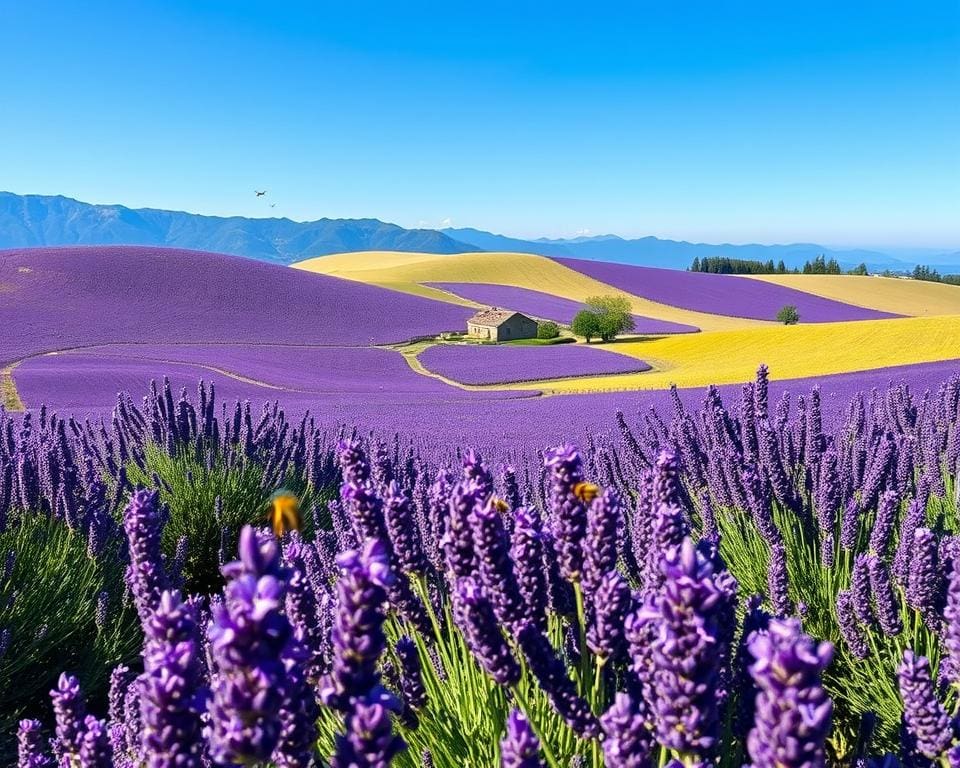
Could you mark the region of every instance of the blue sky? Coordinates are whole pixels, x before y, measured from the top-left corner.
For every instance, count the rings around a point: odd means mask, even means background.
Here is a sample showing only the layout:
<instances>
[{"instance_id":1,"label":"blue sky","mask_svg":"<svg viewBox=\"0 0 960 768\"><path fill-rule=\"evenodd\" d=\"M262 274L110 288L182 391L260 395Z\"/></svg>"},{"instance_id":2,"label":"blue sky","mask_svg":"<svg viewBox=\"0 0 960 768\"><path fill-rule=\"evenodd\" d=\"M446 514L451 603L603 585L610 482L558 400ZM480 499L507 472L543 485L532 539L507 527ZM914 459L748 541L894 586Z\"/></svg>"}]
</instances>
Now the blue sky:
<instances>
[{"instance_id":1,"label":"blue sky","mask_svg":"<svg viewBox=\"0 0 960 768\"><path fill-rule=\"evenodd\" d=\"M374 217L408 226L473 226L519 236L571 236L582 232L739 242L815 241L835 245L960 248L960 2L752 2L514 3L232 2L60 2L0 0L0 189L208 213L295 218ZM253 188L270 190L266 198L254 198Z\"/></svg>"}]
</instances>

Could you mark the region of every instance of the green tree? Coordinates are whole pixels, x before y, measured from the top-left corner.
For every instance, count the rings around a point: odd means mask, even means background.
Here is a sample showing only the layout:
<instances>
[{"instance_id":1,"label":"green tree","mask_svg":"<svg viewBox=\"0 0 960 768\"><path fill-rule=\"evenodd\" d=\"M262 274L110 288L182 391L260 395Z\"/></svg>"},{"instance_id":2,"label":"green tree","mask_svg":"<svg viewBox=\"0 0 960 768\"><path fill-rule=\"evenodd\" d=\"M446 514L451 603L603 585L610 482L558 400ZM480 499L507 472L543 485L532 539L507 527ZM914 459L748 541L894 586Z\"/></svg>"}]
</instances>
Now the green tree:
<instances>
[{"instance_id":1,"label":"green tree","mask_svg":"<svg viewBox=\"0 0 960 768\"><path fill-rule=\"evenodd\" d=\"M786 325L790 325L798 323L800 319L799 313L795 305L786 305L778 311L776 317L777 321L781 322Z\"/></svg>"},{"instance_id":2,"label":"green tree","mask_svg":"<svg viewBox=\"0 0 960 768\"><path fill-rule=\"evenodd\" d=\"M785 274L787 271L784 261L782 259L777 262L776 272L779 274Z\"/></svg>"},{"instance_id":3,"label":"green tree","mask_svg":"<svg viewBox=\"0 0 960 768\"><path fill-rule=\"evenodd\" d=\"M855 267L848 272L848 274L853 275L867 276L869 273L865 264L866 263L861 263Z\"/></svg>"},{"instance_id":4,"label":"green tree","mask_svg":"<svg viewBox=\"0 0 960 768\"><path fill-rule=\"evenodd\" d=\"M699 257L695 257L691 266L690 271L697 272L701 272L701 266Z\"/></svg>"},{"instance_id":5,"label":"green tree","mask_svg":"<svg viewBox=\"0 0 960 768\"><path fill-rule=\"evenodd\" d=\"M634 329L635 325L630 309L630 302L625 296L610 295L588 297L585 303L590 311L597 317L597 333L604 342L612 341L616 336Z\"/></svg>"},{"instance_id":6,"label":"green tree","mask_svg":"<svg viewBox=\"0 0 960 768\"><path fill-rule=\"evenodd\" d=\"M594 312L585 309L578 312L574 318L571 325L571 329L574 334L585 338L588 344L594 336L599 336L599 328L598 317Z\"/></svg>"},{"instance_id":7,"label":"green tree","mask_svg":"<svg viewBox=\"0 0 960 768\"><path fill-rule=\"evenodd\" d=\"M551 339L559 337L559 327L557 323L550 321L546 321L538 324L537 333L537 339Z\"/></svg>"}]
</instances>

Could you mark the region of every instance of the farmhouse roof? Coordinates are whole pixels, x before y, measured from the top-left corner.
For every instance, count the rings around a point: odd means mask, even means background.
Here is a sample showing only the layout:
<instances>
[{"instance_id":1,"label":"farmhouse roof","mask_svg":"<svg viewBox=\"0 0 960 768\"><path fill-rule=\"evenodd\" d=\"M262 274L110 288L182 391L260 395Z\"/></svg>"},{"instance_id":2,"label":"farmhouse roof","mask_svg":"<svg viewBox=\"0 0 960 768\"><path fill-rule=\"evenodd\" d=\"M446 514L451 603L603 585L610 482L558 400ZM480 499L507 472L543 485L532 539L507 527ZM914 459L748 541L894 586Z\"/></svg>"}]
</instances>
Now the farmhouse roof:
<instances>
[{"instance_id":1,"label":"farmhouse roof","mask_svg":"<svg viewBox=\"0 0 960 768\"><path fill-rule=\"evenodd\" d=\"M479 311L467 322L477 325L495 327L500 326L515 315L520 314L514 311L492 308Z\"/></svg>"}]
</instances>

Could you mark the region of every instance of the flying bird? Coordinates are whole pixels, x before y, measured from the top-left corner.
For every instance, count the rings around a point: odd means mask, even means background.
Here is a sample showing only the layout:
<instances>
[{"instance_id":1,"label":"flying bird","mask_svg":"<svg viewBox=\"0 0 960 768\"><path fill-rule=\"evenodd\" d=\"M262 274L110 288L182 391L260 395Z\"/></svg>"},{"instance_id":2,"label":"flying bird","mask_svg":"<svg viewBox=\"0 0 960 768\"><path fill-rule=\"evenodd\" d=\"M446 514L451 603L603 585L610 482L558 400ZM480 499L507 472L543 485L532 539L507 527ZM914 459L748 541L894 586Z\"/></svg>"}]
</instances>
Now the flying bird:
<instances>
[{"instance_id":1,"label":"flying bird","mask_svg":"<svg viewBox=\"0 0 960 768\"><path fill-rule=\"evenodd\" d=\"M259 191L255 190L255 195L258 197L260 197L265 195L267 191L266 190L262 191Z\"/></svg>"},{"instance_id":2,"label":"flying bird","mask_svg":"<svg viewBox=\"0 0 960 768\"><path fill-rule=\"evenodd\" d=\"M275 208L276 207L276 203L271 203L270 206L271 208Z\"/></svg>"}]
</instances>

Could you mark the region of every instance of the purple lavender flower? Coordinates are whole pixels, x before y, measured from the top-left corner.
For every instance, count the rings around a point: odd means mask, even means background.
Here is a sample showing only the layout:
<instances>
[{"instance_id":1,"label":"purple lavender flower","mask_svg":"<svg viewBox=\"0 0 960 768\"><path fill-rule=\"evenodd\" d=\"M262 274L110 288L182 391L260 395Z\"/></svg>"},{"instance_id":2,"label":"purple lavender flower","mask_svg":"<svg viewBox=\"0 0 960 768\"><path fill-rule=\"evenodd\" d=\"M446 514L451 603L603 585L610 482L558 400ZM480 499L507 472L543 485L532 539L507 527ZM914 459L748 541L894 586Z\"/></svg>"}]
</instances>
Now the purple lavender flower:
<instances>
[{"instance_id":1,"label":"purple lavender flower","mask_svg":"<svg viewBox=\"0 0 960 768\"><path fill-rule=\"evenodd\" d=\"M484 503L485 499L481 485L473 480L464 480L457 483L452 490L448 509L449 511L441 544L444 553L447 569L454 579L474 574L476 555L474 548L471 521L471 514L476 507Z\"/></svg>"},{"instance_id":2,"label":"purple lavender flower","mask_svg":"<svg viewBox=\"0 0 960 768\"><path fill-rule=\"evenodd\" d=\"M788 616L792 611L792 603L789 597L789 581L786 550L781 540L771 546L768 574L768 588L771 607L777 616Z\"/></svg>"},{"instance_id":3,"label":"purple lavender flower","mask_svg":"<svg viewBox=\"0 0 960 768\"><path fill-rule=\"evenodd\" d=\"M291 635L290 625L283 613L285 582L277 543L271 536L264 536L259 541L256 530L248 526L241 531L239 547L240 560L223 566L223 573L228 580L223 602L212 606L212 620L208 633L216 672L212 678L207 737L213 759L219 762L263 762L270 758L280 738L279 716L286 679L282 656Z\"/></svg>"},{"instance_id":4,"label":"purple lavender flower","mask_svg":"<svg viewBox=\"0 0 960 768\"><path fill-rule=\"evenodd\" d=\"M332 634L333 650L332 668L321 689L321 697L324 703L345 712L349 712L353 701L366 696L380 684L376 666L386 644L383 628L386 590L396 578L390 569L386 550L382 542L370 539L361 551L352 550L340 555L337 560L342 570L337 587L337 614Z\"/></svg>"},{"instance_id":5,"label":"purple lavender flower","mask_svg":"<svg viewBox=\"0 0 960 768\"><path fill-rule=\"evenodd\" d=\"M945 678L955 685L960 685L960 559L954 557L947 590L943 618L942 643L946 652L945 657L941 663L941 678Z\"/></svg>"},{"instance_id":6,"label":"purple lavender flower","mask_svg":"<svg viewBox=\"0 0 960 768\"><path fill-rule=\"evenodd\" d=\"M605 574L616 568L618 557L618 545L617 538L622 516L621 506L617 493L612 489L607 489L594 499L587 512L587 531L583 549L584 559L583 581L585 590L590 590L596 588Z\"/></svg>"},{"instance_id":7,"label":"purple lavender flower","mask_svg":"<svg viewBox=\"0 0 960 768\"><path fill-rule=\"evenodd\" d=\"M651 597L640 612L640 619L655 624L653 641L649 651L653 673L651 706L655 714L657 737L661 744L682 754L704 757L713 750L719 737L719 716L717 698L718 675L725 651L722 641L725 629L719 626L721 617L726 615L727 591L718 587L712 563L698 551L687 537L679 547L666 554L663 561L665 579L662 592Z\"/></svg>"},{"instance_id":8,"label":"purple lavender flower","mask_svg":"<svg viewBox=\"0 0 960 768\"><path fill-rule=\"evenodd\" d=\"M586 702L578 696L575 686L567 674L566 666L556 653L546 636L537 627L530 623L523 623L517 634L517 640L526 660L529 669L557 712L574 731L583 738L593 738L599 734L599 724Z\"/></svg>"},{"instance_id":9,"label":"purple lavender flower","mask_svg":"<svg viewBox=\"0 0 960 768\"><path fill-rule=\"evenodd\" d=\"M749 640L749 649L755 660L749 671L758 689L754 726L748 737L747 746L754 768L789 768L793 766L824 765L824 742L830 731L833 705L821 684L821 675L833 656L830 643L817 643L802 633L799 622L794 619L770 621L767 630L754 633Z\"/></svg>"},{"instance_id":10,"label":"purple lavender flower","mask_svg":"<svg viewBox=\"0 0 960 768\"><path fill-rule=\"evenodd\" d=\"M584 482L582 459L578 450L570 445L563 445L546 453L545 463L550 475L550 489L549 502L551 513L551 524L562 578L574 583L581 581L583 568L583 544L587 529L587 513L585 504L578 490Z\"/></svg>"},{"instance_id":11,"label":"purple lavender flower","mask_svg":"<svg viewBox=\"0 0 960 768\"><path fill-rule=\"evenodd\" d=\"M507 720L505 737L500 741L501 763L501 768L543 768L543 763L539 756L540 742L533 732L528 720L520 710L512 709Z\"/></svg>"},{"instance_id":12,"label":"purple lavender flower","mask_svg":"<svg viewBox=\"0 0 960 768\"><path fill-rule=\"evenodd\" d=\"M159 493L155 490L140 489L133 493L123 515L123 523L128 543L130 561L127 570L126 579L142 622L147 620L159 601L160 595L167 585L163 569L160 540L166 515L159 502Z\"/></svg>"},{"instance_id":13,"label":"purple lavender flower","mask_svg":"<svg viewBox=\"0 0 960 768\"><path fill-rule=\"evenodd\" d=\"M510 544L503 523L497 500L492 497L485 504L475 506L470 515L480 579L491 602L498 620L509 626L523 618L524 606L510 556Z\"/></svg>"},{"instance_id":14,"label":"purple lavender flower","mask_svg":"<svg viewBox=\"0 0 960 768\"><path fill-rule=\"evenodd\" d=\"M404 703L415 711L423 709L427 704L427 695L423 680L423 672L419 654L415 643L411 638L404 636L399 639L394 648L400 663L400 685Z\"/></svg>"},{"instance_id":15,"label":"purple lavender flower","mask_svg":"<svg viewBox=\"0 0 960 768\"><path fill-rule=\"evenodd\" d=\"M203 681L198 628L195 609L191 604L181 602L179 593L164 591L158 606L145 624L144 671L140 684L143 756L149 768L199 768L203 763L202 734L202 715L206 703L207 691Z\"/></svg>"},{"instance_id":16,"label":"purple lavender flower","mask_svg":"<svg viewBox=\"0 0 960 768\"><path fill-rule=\"evenodd\" d=\"M906 650L898 674L899 689L904 705L904 721L911 735L915 738L917 750L932 761L942 757L949 748L953 740L953 728L949 717L937 697L930 671L929 661L923 657L918 657L910 650Z\"/></svg>"},{"instance_id":17,"label":"purple lavender flower","mask_svg":"<svg viewBox=\"0 0 960 768\"><path fill-rule=\"evenodd\" d=\"M497 620L491 603L480 584L470 577L458 579L454 599L455 616L468 646L480 666L499 685L508 687L516 683L520 676L520 669L507 644Z\"/></svg>"},{"instance_id":18,"label":"purple lavender flower","mask_svg":"<svg viewBox=\"0 0 960 768\"><path fill-rule=\"evenodd\" d=\"M587 630L587 644L591 651L604 661L615 660L621 656L624 650L624 623L631 607L631 592L626 580L615 570L611 570L602 577L592 596L591 620Z\"/></svg>"},{"instance_id":19,"label":"purple lavender flower","mask_svg":"<svg viewBox=\"0 0 960 768\"><path fill-rule=\"evenodd\" d=\"M526 619L533 622L542 628L546 627L546 611L548 599L544 560L544 552L540 516L535 508L521 507L515 510L510 556L513 563L515 575L523 602L523 611Z\"/></svg>"},{"instance_id":20,"label":"purple lavender flower","mask_svg":"<svg viewBox=\"0 0 960 768\"><path fill-rule=\"evenodd\" d=\"M54 759L46 752L46 746L42 731L42 724L37 720L24 719L19 722L17 735L18 745L18 759L17 768L54 768Z\"/></svg>"},{"instance_id":21,"label":"purple lavender flower","mask_svg":"<svg viewBox=\"0 0 960 768\"><path fill-rule=\"evenodd\" d=\"M352 705L346 720L346 733L337 737L335 753L331 762L332 768L389 768L393 758L407 746L400 737L393 734L389 710L379 701L369 701L365 699L358 699Z\"/></svg>"},{"instance_id":22,"label":"purple lavender flower","mask_svg":"<svg viewBox=\"0 0 960 768\"><path fill-rule=\"evenodd\" d=\"M869 547L872 552L881 557L885 556L889 547L895 522L895 518L899 502L898 494L893 491L885 491L880 497L872 529L870 533Z\"/></svg>"},{"instance_id":23,"label":"purple lavender flower","mask_svg":"<svg viewBox=\"0 0 960 768\"><path fill-rule=\"evenodd\" d=\"M309 651L295 636L283 653L283 660L286 676L283 699L278 716L280 727L280 735L271 759L278 768L308 768L313 765L317 734L316 723L319 712L312 683L307 680L305 663L309 656Z\"/></svg>"},{"instance_id":24,"label":"purple lavender flower","mask_svg":"<svg viewBox=\"0 0 960 768\"><path fill-rule=\"evenodd\" d=\"M651 734L646 725L646 718L642 702L624 692L617 692L613 703L600 719L604 735L603 745L604 759L606 768L647 768L650 764L650 759L653 745Z\"/></svg>"},{"instance_id":25,"label":"purple lavender flower","mask_svg":"<svg viewBox=\"0 0 960 768\"><path fill-rule=\"evenodd\" d=\"M286 611L297 641L305 652L304 671L308 679L315 683L320 678L324 663L325 627L321 619L319 602L315 587L320 567L317 561L316 551L302 540L298 532L292 531L288 534L283 553L283 558L289 572L286 599Z\"/></svg>"},{"instance_id":26,"label":"purple lavender flower","mask_svg":"<svg viewBox=\"0 0 960 768\"><path fill-rule=\"evenodd\" d=\"M56 723L56 736L55 749L58 759L64 756L78 756L81 744L84 725L85 703L77 678L63 673L59 677L57 687L50 692Z\"/></svg>"},{"instance_id":27,"label":"purple lavender flower","mask_svg":"<svg viewBox=\"0 0 960 768\"><path fill-rule=\"evenodd\" d=\"M874 618L871 606L870 568L870 556L865 553L859 553L855 559L851 577L851 590L854 612L859 622L868 628L873 625Z\"/></svg>"},{"instance_id":28,"label":"purple lavender flower","mask_svg":"<svg viewBox=\"0 0 960 768\"><path fill-rule=\"evenodd\" d=\"M89 715L85 718L84 729L81 739L79 754L79 768L114 768L112 747L105 722Z\"/></svg>"},{"instance_id":29,"label":"purple lavender flower","mask_svg":"<svg viewBox=\"0 0 960 768\"><path fill-rule=\"evenodd\" d=\"M868 561L870 589L875 604L878 623L886 636L897 636L903 629L898 595L895 593L888 568L876 555L870 555Z\"/></svg>"},{"instance_id":30,"label":"purple lavender flower","mask_svg":"<svg viewBox=\"0 0 960 768\"><path fill-rule=\"evenodd\" d=\"M942 580L939 568L939 555L936 537L930 529L921 527L914 531L908 579L907 594L907 603L920 613L929 626L937 628L939 621L939 611L940 587Z\"/></svg>"},{"instance_id":31,"label":"purple lavender flower","mask_svg":"<svg viewBox=\"0 0 960 768\"><path fill-rule=\"evenodd\" d=\"M417 527L410 498L402 490L396 482L392 481L387 487L385 502L386 523L398 569L408 574L425 572L427 564L421 543L420 533Z\"/></svg>"},{"instance_id":32,"label":"purple lavender flower","mask_svg":"<svg viewBox=\"0 0 960 768\"><path fill-rule=\"evenodd\" d=\"M850 653L857 659L865 659L869 653L869 648L866 639L858 622L855 609L853 596L850 591L845 590L838 593L835 608L837 620L840 632Z\"/></svg>"}]
</instances>

